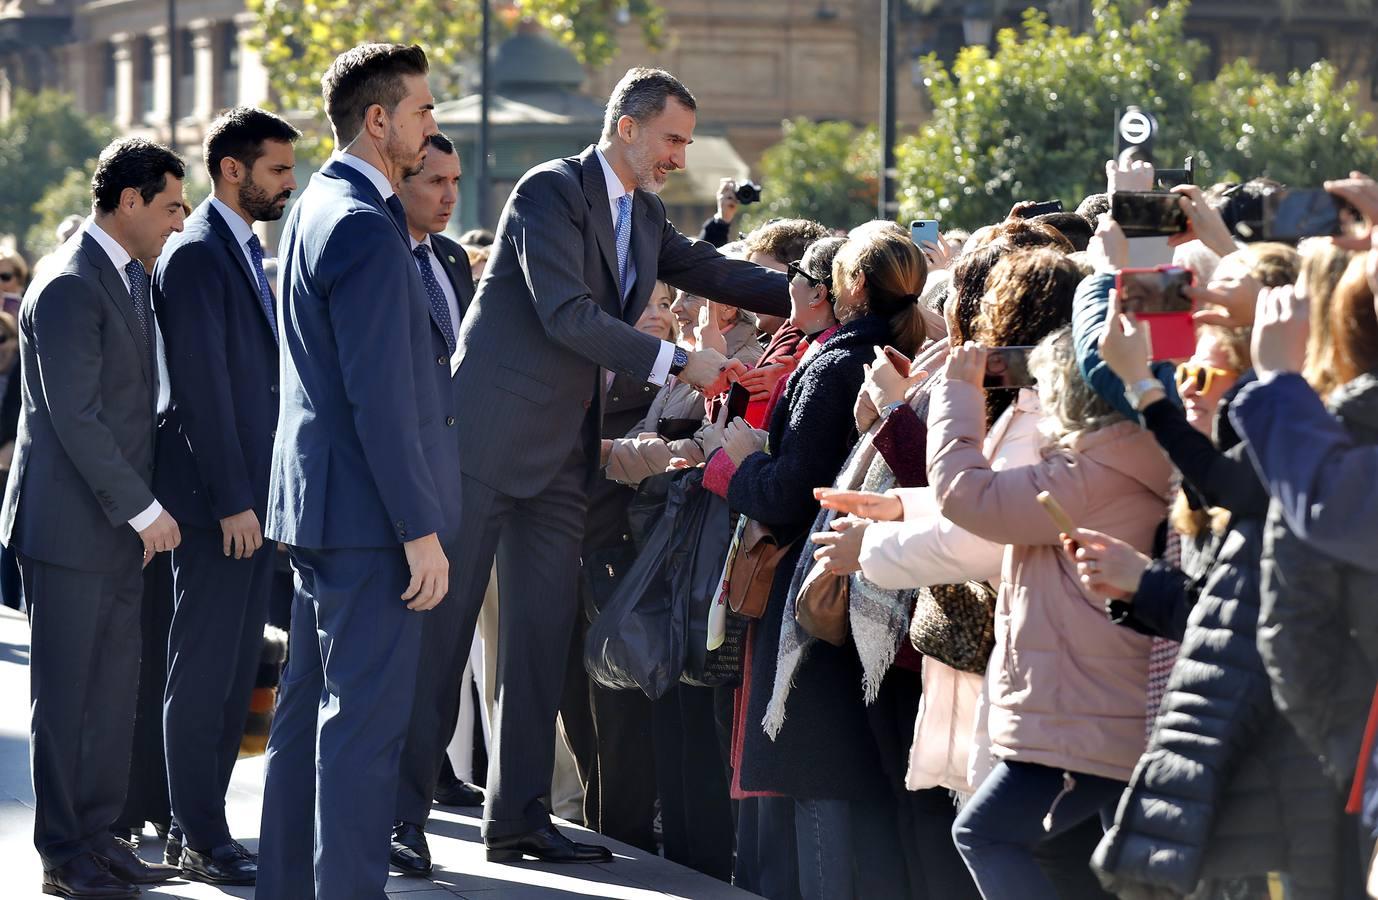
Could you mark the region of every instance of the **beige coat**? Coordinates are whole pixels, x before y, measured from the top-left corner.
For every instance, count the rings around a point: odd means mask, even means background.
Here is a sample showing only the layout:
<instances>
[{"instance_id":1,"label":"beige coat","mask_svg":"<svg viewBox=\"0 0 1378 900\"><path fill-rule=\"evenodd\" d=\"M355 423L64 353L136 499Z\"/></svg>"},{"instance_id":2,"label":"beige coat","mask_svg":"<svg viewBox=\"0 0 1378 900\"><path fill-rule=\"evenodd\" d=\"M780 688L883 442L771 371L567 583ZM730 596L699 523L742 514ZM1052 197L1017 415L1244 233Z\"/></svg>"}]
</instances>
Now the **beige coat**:
<instances>
[{"instance_id":1,"label":"beige coat","mask_svg":"<svg viewBox=\"0 0 1378 900\"><path fill-rule=\"evenodd\" d=\"M1059 530L1035 499L1039 491L1050 491L1079 526L1105 532L1148 552L1166 506L1172 467L1150 433L1127 421L1076 437L1070 448L1050 453L1039 464L993 472L980 449L984 405L982 389L968 383L945 381L935 388L930 408L928 446L930 478L944 516L972 532L1010 545L1005 555L996 613L996 640L989 683L990 703L989 731L995 756L1127 781L1145 745L1143 722L1150 638L1109 622L1102 599L1086 595L1059 544Z\"/></svg>"}]
</instances>

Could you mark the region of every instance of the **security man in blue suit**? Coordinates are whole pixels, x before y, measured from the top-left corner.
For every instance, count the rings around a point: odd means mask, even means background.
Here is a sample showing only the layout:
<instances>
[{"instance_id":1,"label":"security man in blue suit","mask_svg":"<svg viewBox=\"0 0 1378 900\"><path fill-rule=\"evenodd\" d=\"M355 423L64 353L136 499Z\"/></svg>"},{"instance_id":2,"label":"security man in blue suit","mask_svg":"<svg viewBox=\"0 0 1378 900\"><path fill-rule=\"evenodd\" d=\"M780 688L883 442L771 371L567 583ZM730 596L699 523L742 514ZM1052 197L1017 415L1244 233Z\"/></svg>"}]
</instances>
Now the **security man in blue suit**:
<instances>
[{"instance_id":1,"label":"security man in blue suit","mask_svg":"<svg viewBox=\"0 0 1378 900\"><path fill-rule=\"evenodd\" d=\"M403 210L392 184L421 167L429 135L436 133L425 53L416 46L364 44L337 57L322 80L325 105L339 150L309 184L289 214L280 246L281 404L270 481L265 537L287 543L296 577L288 665L268 743L257 900L383 900L401 751L411 710L424 612L440 603L448 591L449 567L441 545L459 510L458 444L450 365L453 332L444 330L413 259Z\"/></svg>"},{"instance_id":2,"label":"security man in blue suit","mask_svg":"<svg viewBox=\"0 0 1378 900\"><path fill-rule=\"evenodd\" d=\"M269 470L278 412L278 341L275 304L263 266L263 249L252 224L280 219L295 185L293 144L300 132L281 118L257 108L233 108L208 128L203 153L215 193L187 218L183 232L170 239L153 272L153 296L170 378L171 400L159 423L154 492L181 524L183 540L172 556L175 605L169 640L164 736L174 823L164 858L193 880L236 885L254 884L256 866L252 855L230 837L223 803L242 737L261 650L274 562L274 547L263 548L261 522L266 514Z\"/></svg>"}]
</instances>

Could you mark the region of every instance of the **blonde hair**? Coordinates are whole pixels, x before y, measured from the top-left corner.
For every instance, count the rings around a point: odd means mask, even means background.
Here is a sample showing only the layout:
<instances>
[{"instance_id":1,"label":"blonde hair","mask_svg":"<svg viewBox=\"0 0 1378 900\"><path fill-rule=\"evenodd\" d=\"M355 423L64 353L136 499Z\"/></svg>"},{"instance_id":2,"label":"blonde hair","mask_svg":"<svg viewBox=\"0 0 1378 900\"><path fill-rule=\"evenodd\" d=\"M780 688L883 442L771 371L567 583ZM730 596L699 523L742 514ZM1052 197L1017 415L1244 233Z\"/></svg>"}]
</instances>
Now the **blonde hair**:
<instances>
[{"instance_id":1,"label":"blonde hair","mask_svg":"<svg viewBox=\"0 0 1378 900\"><path fill-rule=\"evenodd\" d=\"M1304 279L1305 300L1309 303L1311 327L1303 372L1304 378L1321 397L1325 397L1342 384L1336 367L1334 334L1332 330L1331 309L1337 286L1355 254L1336 245L1328 239L1312 238L1303 241L1299 246L1301 261L1299 284Z\"/></svg>"},{"instance_id":2,"label":"blonde hair","mask_svg":"<svg viewBox=\"0 0 1378 900\"><path fill-rule=\"evenodd\" d=\"M27 263L17 251L7 247L0 247L0 262L9 262L13 265L20 289L27 286L29 277L29 268Z\"/></svg>"},{"instance_id":3,"label":"blonde hair","mask_svg":"<svg viewBox=\"0 0 1378 900\"><path fill-rule=\"evenodd\" d=\"M1038 384L1045 417L1039 426L1049 443L1050 452L1069 447L1079 435L1096 431L1124 419L1106 400L1093 390L1080 373L1070 327L1063 327L1045 337L1029 355L1029 369Z\"/></svg>"},{"instance_id":4,"label":"blonde hair","mask_svg":"<svg viewBox=\"0 0 1378 900\"><path fill-rule=\"evenodd\" d=\"M833 282L835 291L841 284L854 285L858 275L865 275L866 311L884 317L889 323L895 348L912 357L925 341L926 330L918 301L927 277L927 265L923 254L902 229L870 225L860 228L841 246L833 260Z\"/></svg>"}]
</instances>

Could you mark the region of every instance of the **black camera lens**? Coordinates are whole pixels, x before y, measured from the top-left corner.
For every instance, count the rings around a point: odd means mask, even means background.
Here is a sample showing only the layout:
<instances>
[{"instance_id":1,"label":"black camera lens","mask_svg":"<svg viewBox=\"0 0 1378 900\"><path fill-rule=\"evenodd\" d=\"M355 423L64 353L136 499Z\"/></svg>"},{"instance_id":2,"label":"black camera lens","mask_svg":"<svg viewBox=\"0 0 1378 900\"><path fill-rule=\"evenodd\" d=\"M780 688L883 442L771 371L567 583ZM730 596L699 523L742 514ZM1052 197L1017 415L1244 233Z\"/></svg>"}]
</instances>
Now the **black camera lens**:
<instances>
[{"instance_id":1,"label":"black camera lens","mask_svg":"<svg viewBox=\"0 0 1378 900\"><path fill-rule=\"evenodd\" d=\"M743 205L756 203L760 201L761 197L761 188L759 184L748 181L739 185L736 190L736 199Z\"/></svg>"}]
</instances>

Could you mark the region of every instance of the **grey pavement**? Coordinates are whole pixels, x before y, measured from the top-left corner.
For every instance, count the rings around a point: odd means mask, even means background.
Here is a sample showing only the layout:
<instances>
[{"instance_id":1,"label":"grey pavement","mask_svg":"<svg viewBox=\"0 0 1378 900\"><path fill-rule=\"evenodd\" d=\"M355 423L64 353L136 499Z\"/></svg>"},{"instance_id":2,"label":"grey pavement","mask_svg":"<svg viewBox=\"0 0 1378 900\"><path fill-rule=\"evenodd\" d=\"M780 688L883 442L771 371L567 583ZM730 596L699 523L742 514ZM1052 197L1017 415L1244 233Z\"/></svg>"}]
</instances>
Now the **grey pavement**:
<instances>
[{"instance_id":1,"label":"grey pavement","mask_svg":"<svg viewBox=\"0 0 1378 900\"><path fill-rule=\"evenodd\" d=\"M436 867L433 881L392 875L386 889L401 900L450 900L456 896L473 900L581 900L585 898L615 898L619 900L661 900L668 897L698 900L747 900L755 896L661 858L567 825L561 826L578 839L594 840L612 846L616 859L609 865L554 866L529 863L515 865L487 863L480 838L478 811L434 808L428 833ZM40 896L41 867L32 846L33 804L28 755L28 627L22 615L0 607L0 899L37 900ZM257 847L263 770L261 757L241 759L235 771L227 808L232 832L251 850ZM189 900L254 897L253 888L222 888L187 882L172 882L144 891L145 896ZM160 859L162 844L149 830L141 852L149 859Z\"/></svg>"}]
</instances>

